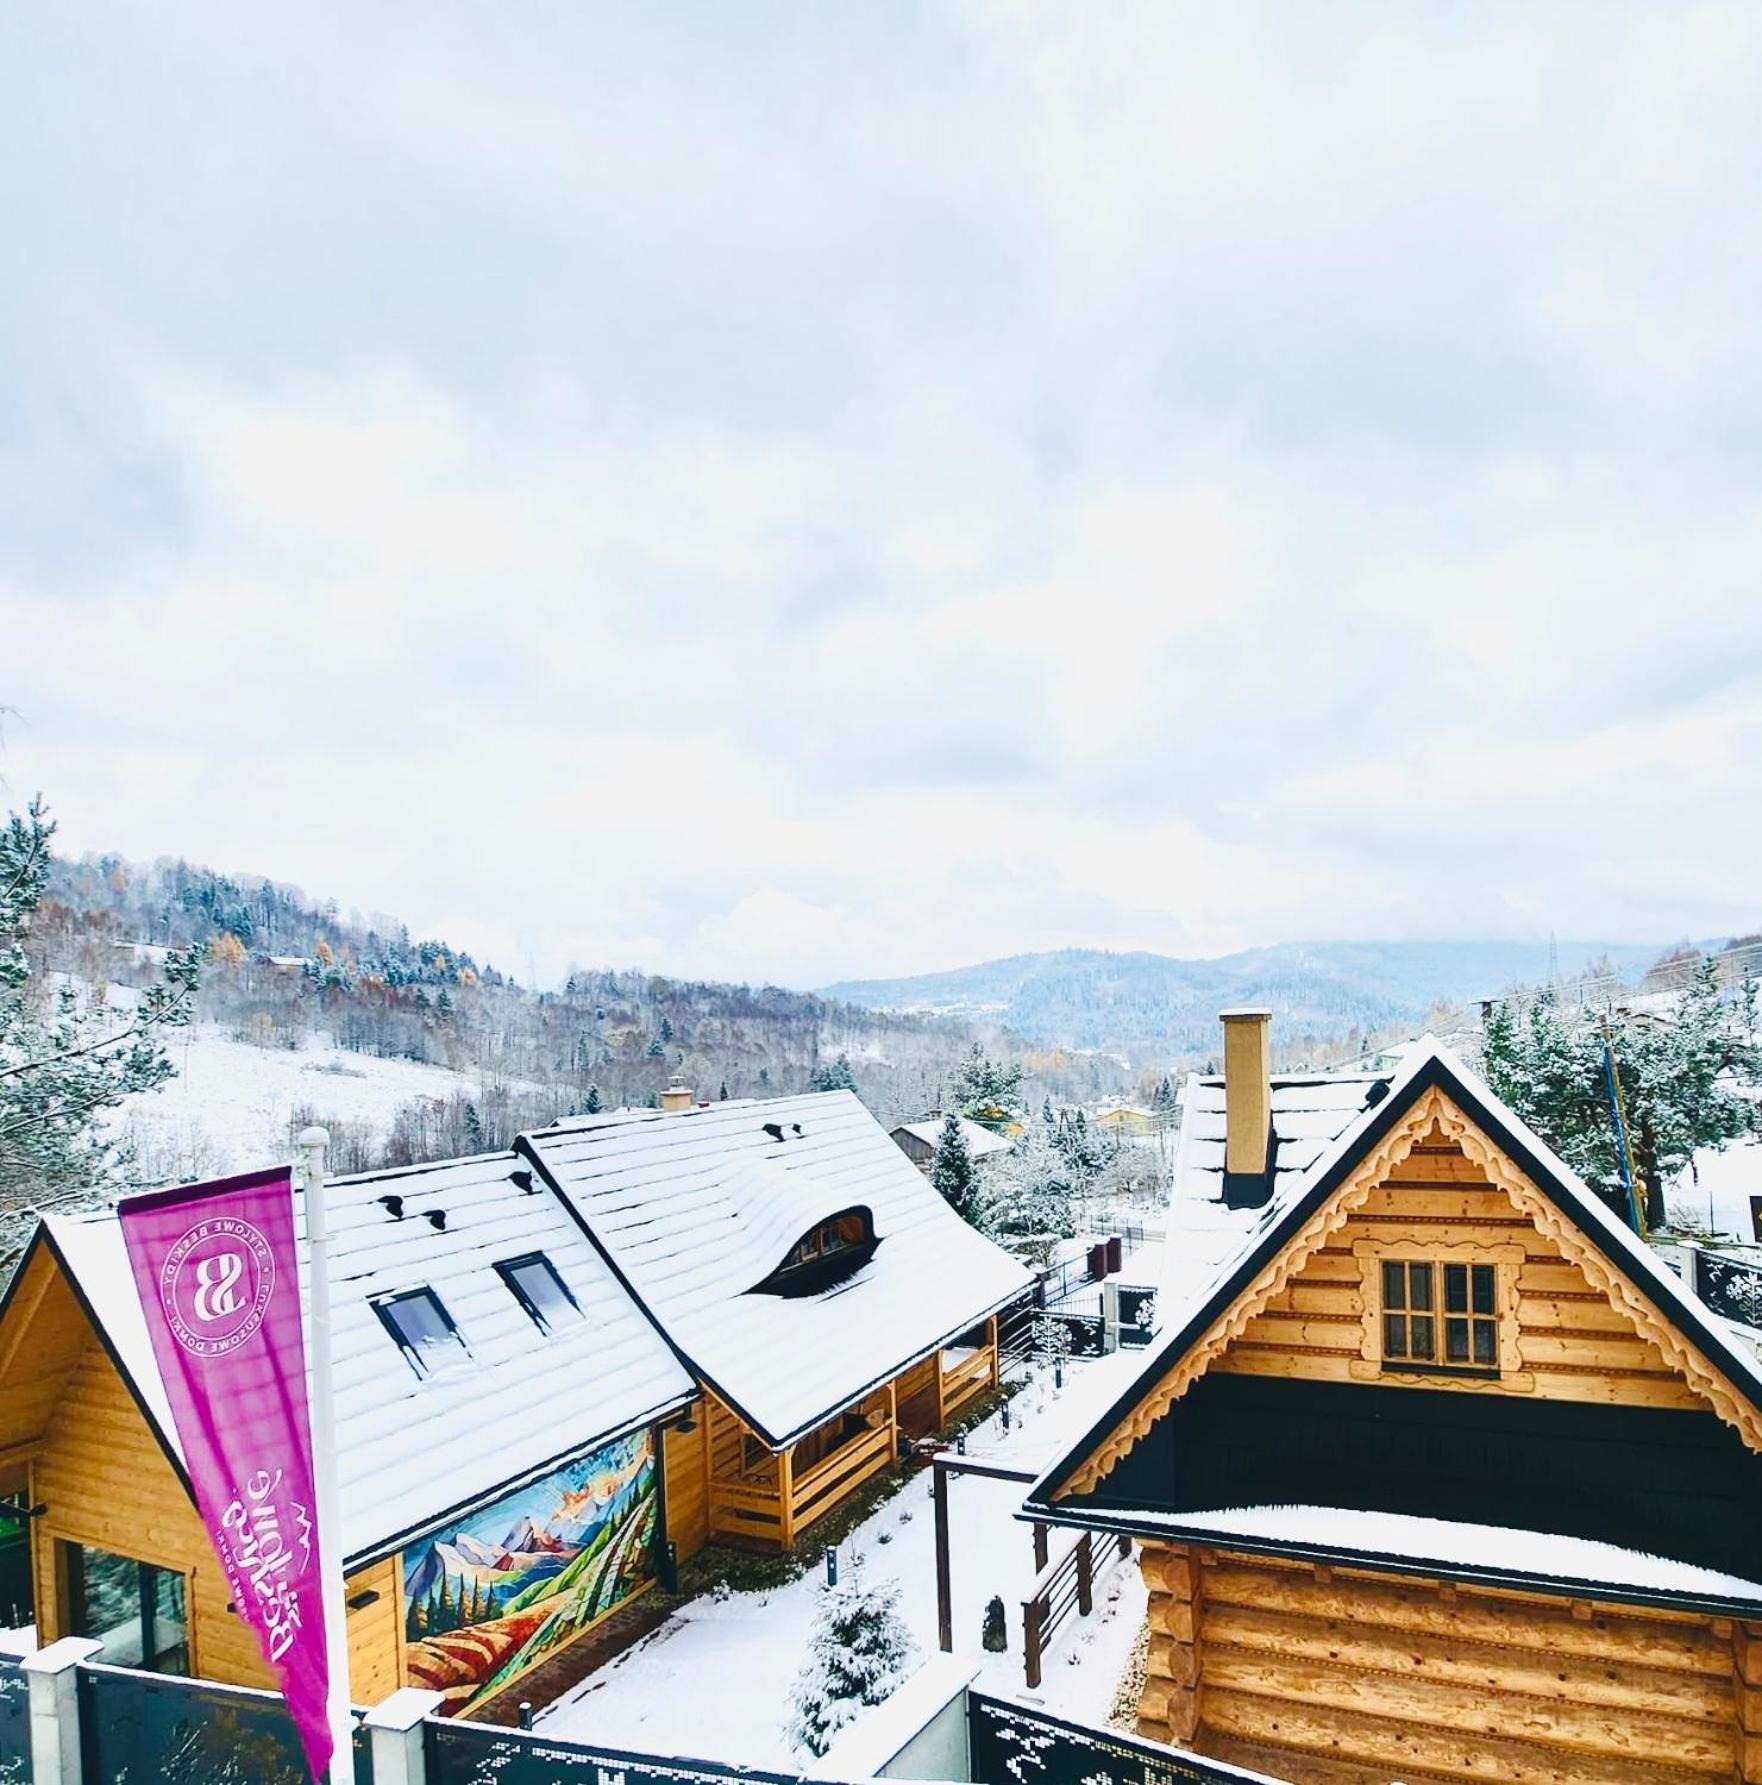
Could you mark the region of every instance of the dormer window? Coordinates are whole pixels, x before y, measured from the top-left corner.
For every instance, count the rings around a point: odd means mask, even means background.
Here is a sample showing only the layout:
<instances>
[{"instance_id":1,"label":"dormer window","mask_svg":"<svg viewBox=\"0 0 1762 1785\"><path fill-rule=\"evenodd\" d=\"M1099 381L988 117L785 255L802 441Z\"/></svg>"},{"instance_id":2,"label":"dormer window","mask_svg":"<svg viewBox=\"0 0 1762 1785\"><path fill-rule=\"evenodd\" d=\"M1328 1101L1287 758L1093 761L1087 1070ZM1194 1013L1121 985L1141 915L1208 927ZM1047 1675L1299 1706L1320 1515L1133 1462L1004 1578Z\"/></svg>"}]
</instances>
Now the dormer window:
<instances>
[{"instance_id":1,"label":"dormer window","mask_svg":"<svg viewBox=\"0 0 1762 1785\"><path fill-rule=\"evenodd\" d=\"M806 1295L818 1292L848 1278L868 1262L878 1243L869 1209L860 1207L845 1210L819 1223L800 1238L770 1276L756 1286L756 1292L786 1296Z\"/></svg>"}]
</instances>

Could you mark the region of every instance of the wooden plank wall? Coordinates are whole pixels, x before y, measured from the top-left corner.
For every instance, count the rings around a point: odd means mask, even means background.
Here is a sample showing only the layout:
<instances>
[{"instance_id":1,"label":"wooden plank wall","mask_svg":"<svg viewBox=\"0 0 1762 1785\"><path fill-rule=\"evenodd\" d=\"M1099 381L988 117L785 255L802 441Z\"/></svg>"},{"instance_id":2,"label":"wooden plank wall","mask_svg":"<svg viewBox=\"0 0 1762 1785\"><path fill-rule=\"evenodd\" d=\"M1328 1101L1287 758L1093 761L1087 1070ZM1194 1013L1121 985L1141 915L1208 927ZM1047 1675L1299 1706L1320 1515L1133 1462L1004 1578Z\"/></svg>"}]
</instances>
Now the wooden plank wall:
<instances>
[{"instance_id":1,"label":"wooden plank wall","mask_svg":"<svg viewBox=\"0 0 1762 1785\"><path fill-rule=\"evenodd\" d=\"M64 1635L65 1600L57 1576L57 1540L86 1544L182 1573L186 1579L192 1670L203 1678L251 1686L273 1685L249 1627L228 1608L229 1595L206 1530L124 1383L94 1335L90 1337L66 1385L32 1465L32 1496L49 1510L31 1524L33 1579L42 1642ZM372 1703L403 1683L403 1605L399 1559L395 1556L351 1575L346 1592L378 1591L378 1602L348 1615L352 1692L356 1703Z\"/></svg>"},{"instance_id":2,"label":"wooden plank wall","mask_svg":"<svg viewBox=\"0 0 1762 1785\"><path fill-rule=\"evenodd\" d=\"M1762 1669L1762 1651L1748 1629L1703 1616L1559 1599L1220 1552L1147 1544L1142 1563L1150 1592L1151 1643L1139 1732L1306 1785L1363 1785L1396 1777L1566 1785L1665 1785L1665 1781L1757 1779L1762 1744L1742 1732L1759 1693L1744 1675Z\"/></svg>"},{"instance_id":3,"label":"wooden plank wall","mask_svg":"<svg viewBox=\"0 0 1762 1785\"><path fill-rule=\"evenodd\" d=\"M675 1544L680 1561L701 1551L709 1537L708 1473L707 1448L709 1417L707 1400L692 1410L694 1430L681 1433L670 1426L662 1429L662 1464L667 1512L667 1537Z\"/></svg>"},{"instance_id":4,"label":"wooden plank wall","mask_svg":"<svg viewBox=\"0 0 1762 1785\"><path fill-rule=\"evenodd\" d=\"M1364 1261L1352 1251L1358 1240L1407 1241L1438 1245L1523 1246L1516 1287L1520 1373L1504 1384L1438 1375L1407 1379L1410 1385L1465 1392L1527 1392L1543 1398L1691 1409L1706 1405L1634 1326L1456 1147L1435 1136L1415 1149L1241 1335L1212 1368L1225 1371L1346 1381L1363 1379Z\"/></svg>"}]
</instances>

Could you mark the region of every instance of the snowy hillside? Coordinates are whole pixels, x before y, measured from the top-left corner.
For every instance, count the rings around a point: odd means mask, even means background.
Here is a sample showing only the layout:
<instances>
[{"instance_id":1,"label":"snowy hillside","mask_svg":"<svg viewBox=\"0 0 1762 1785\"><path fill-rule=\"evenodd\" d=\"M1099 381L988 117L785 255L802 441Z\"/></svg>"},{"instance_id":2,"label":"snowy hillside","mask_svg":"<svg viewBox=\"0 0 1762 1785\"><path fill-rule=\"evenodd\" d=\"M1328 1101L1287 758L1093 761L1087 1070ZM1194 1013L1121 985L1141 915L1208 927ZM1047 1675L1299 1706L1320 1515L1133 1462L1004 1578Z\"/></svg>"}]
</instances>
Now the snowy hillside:
<instances>
[{"instance_id":1,"label":"snowy hillside","mask_svg":"<svg viewBox=\"0 0 1762 1785\"><path fill-rule=\"evenodd\" d=\"M231 1039L218 1024L204 1023L170 1037L168 1051L178 1075L158 1090L130 1098L114 1119L136 1145L142 1175L151 1180L180 1180L213 1175L291 1156L291 1127L297 1114L384 1144L400 1108L423 1099L444 1105L456 1098L482 1099L481 1076L405 1059L384 1059L341 1049L323 1032L306 1038L299 1047L259 1046Z\"/></svg>"}]
</instances>

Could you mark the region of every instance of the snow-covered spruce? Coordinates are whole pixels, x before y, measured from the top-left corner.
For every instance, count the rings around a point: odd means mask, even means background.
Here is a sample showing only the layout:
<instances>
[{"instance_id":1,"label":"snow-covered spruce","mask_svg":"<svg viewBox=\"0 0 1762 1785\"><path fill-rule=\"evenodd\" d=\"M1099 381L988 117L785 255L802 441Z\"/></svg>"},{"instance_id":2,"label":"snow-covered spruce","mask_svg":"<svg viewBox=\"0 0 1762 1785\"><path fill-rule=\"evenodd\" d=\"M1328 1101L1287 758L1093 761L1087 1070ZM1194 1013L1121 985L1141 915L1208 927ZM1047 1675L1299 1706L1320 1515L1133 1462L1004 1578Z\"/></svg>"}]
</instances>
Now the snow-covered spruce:
<instances>
[{"instance_id":1,"label":"snow-covered spruce","mask_svg":"<svg viewBox=\"0 0 1762 1785\"><path fill-rule=\"evenodd\" d=\"M792 1709L783 1732L794 1747L816 1756L824 1754L838 1731L855 1720L864 1707L881 1703L905 1680L916 1645L898 1611L900 1587L896 1581L868 1582L860 1556L854 1557L837 1585L823 1587L810 1638L809 1654L793 1686Z\"/></svg>"}]
</instances>

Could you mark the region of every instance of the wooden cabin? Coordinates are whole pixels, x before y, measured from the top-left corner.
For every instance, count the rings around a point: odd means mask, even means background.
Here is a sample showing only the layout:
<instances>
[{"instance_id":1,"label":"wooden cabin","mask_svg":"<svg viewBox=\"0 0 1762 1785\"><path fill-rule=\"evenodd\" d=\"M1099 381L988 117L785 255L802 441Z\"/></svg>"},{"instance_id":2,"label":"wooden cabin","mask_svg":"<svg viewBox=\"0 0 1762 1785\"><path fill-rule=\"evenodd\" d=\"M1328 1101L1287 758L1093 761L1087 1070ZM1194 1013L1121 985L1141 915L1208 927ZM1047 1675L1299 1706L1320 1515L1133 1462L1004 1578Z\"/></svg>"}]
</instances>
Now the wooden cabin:
<instances>
[{"instance_id":1,"label":"wooden cabin","mask_svg":"<svg viewBox=\"0 0 1762 1785\"><path fill-rule=\"evenodd\" d=\"M1266 1073L1265 1013L1238 1012L1227 1023L1221 1109L1204 1086L1176 1195L1208 1179L1210 1209L1171 1223L1171 1236L1233 1233L1238 1247L1217 1272L1165 1287L1164 1339L1132 1386L1030 1490L1026 1516L1139 1539L1150 1635L1139 1732L1302 1785L1373 1785L1390 1779L1560 1785L1762 1780L1762 1376L1754 1357L1459 1060L1430 1043L1389 1075L1279 1082Z\"/></svg>"},{"instance_id":2,"label":"wooden cabin","mask_svg":"<svg viewBox=\"0 0 1762 1785\"><path fill-rule=\"evenodd\" d=\"M665 1436L697 1400L692 1379L565 1208L513 1153L334 1181L329 1187L336 1405L352 1698L370 1704L406 1683L440 1690L450 1711L477 1710L656 1580L663 1536L674 1524L660 1460ZM272 1684L251 1631L231 1609L208 1535L194 1508L171 1416L114 1214L45 1219L0 1308L0 1491L25 1495L38 1637L93 1636L116 1663L258 1687Z\"/></svg>"},{"instance_id":3,"label":"wooden cabin","mask_svg":"<svg viewBox=\"0 0 1762 1785\"><path fill-rule=\"evenodd\" d=\"M574 1118L520 1139L522 1153L572 1208L633 1295L686 1362L704 1392L703 1418L667 1438L666 1459L676 1505L693 1493L691 1521L678 1533L682 1553L715 1535L786 1547L899 1455L902 1442L937 1432L964 1405L999 1380L996 1313L1032 1291L1026 1269L955 1215L852 1093L836 1091L758 1102L746 1100Z\"/></svg>"},{"instance_id":4,"label":"wooden cabin","mask_svg":"<svg viewBox=\"0 0 1762 1785\"><path fill-rule=\"evenodd\" d=\"M947 1119L942 1115L930 1115L919 1121L896 1125L891 1131L891 1137L900 1150L921 1171L928 1174ZM1013 1145L1011 1138L964 1117L956 1117L970 1158L975 1161L1010 1151Z\"/></svg>"}]
</instances>

